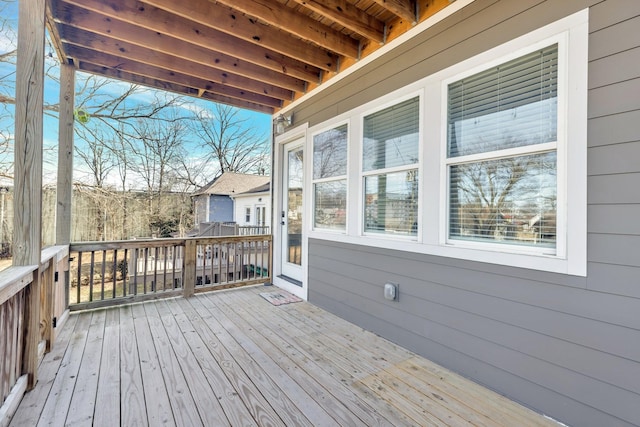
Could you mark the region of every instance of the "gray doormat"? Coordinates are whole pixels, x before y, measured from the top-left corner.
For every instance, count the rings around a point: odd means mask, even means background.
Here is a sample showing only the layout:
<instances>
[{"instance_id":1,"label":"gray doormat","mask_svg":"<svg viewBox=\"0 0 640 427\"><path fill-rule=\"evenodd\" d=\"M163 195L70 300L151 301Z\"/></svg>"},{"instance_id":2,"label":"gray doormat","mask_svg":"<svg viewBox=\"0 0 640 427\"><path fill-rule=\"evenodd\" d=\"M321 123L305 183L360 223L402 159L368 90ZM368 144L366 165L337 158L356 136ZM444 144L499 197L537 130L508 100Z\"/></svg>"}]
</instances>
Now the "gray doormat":
<instances>
[{"instance_id":1,"label":"gray doormat","mask_svg":"<svg viewBox=\"0 0 640 427\"><path fill-rule=\"evenodd\" d=\"M292 303L298 302L302 301L302 299L283 290L268 292L259 293L262 297L273 305L277 306Z\"/></svg>"}]
</instances>

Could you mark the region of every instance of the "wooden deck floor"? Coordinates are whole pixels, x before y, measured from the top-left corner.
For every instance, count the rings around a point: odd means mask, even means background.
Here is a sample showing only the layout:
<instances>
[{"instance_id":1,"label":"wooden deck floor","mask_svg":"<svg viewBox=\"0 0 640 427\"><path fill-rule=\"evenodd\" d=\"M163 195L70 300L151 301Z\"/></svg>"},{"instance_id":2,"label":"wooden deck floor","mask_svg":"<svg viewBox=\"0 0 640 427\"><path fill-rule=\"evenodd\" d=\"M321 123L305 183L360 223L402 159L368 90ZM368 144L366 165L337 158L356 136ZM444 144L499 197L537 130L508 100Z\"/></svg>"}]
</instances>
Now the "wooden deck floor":
<instances>
[{"instance_id":1,"label":"wooden deck floor","mask_svg":"<svg viewBox=\"0 0 640 427\"><path fill-rule=\"evenodd\" d=\"M179 298L71 314L52 352L46 355L41 366L37 388L26 394L10 426L146 426L173 425L180 426L429 426L433 425L522 426L557 425L533 412L305 302L274 307L259 296L260 292L278 290L272 287L252 287L198 295L188 299Z\"/></svg>"}]
</instances>

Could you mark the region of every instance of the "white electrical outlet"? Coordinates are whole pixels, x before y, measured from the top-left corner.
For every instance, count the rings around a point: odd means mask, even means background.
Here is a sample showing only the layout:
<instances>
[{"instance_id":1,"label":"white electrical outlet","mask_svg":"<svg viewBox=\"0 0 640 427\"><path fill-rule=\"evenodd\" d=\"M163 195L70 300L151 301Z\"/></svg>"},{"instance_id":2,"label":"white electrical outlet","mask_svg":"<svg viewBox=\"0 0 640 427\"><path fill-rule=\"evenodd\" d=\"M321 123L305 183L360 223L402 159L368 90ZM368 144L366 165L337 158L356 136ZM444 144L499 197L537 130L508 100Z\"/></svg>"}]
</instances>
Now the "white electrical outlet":
<instances>
[{"instance_id":1,"label":"white electrical outlet","mask_svg":"<svg viewBox=\"0 0 640 427\"><path fill-rule=\"evenodd\" d=\"M398 285L396 284L390 283L386 283L384 286L384 295L385 299L393 301L398 300Z\"/></svg>"}]
</instances>

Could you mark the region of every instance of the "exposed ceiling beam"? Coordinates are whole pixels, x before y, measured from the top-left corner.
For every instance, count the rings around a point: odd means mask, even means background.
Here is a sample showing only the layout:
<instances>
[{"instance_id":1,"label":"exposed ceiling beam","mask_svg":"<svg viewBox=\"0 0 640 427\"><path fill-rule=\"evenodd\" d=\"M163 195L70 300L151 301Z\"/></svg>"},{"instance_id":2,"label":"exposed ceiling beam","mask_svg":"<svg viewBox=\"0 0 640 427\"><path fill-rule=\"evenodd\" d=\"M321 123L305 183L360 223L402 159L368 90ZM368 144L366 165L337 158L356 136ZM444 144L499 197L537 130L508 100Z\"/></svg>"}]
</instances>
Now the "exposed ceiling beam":
<instances>
[{"instance_id":1,"label":"exposed ceiling beam","mask_svg":"<svg viewBox=\"0 0 640 427\"><path fill-rule=\"evenodd\" d=\"M410 22L413 24L417 23L416 5L414 1L410 0L372 0L376 3L382 7L388 10L397 16Z\"/></svg>"},{"instance_id":2,"label":"exposed ceiling beam","mask_svg":"<svg viewBox=\"0 0 640 427\"><path fill-rule=\"evenodd\" d=\"M67 22L59 22L59 24L94 33L107 38L129 43L152 50L159 50L176 57L195 62L249 78L259 80L295 91L304 91L306 87L305 81L237 59L227 55L212 51L203 47L194 45L181 40L140 27L134 27L113 18L107 18L95 13L74 13ZM60 33L69 32L65 29L61 29Z\"/></svg>"},{"instance_id":3,"label":"exposed ceiling beam","mask_svg":"<svg viewBox=\"0 0 640 427\"><path fill-rule=\"evenodd\" d=\"M74 22L74 14L83 15L83 10L101 14L107 20L118 20L134 26L139 26L163 35L169 34L174 37L205 48L213 48L218 52L309 82L319 83L321 75L321 70L306 63L242 40L182 17L176 16L160 9L154 9L153 13L139 13L136 4L140 7L145 7L142 3L130 0L119 5L116 10L110 5L100 0L51 0L60 20L67 22Z\"/></svg>"},{"instance_id":4,"label":"exposed ceiling beam","mask_svg":"<svg viewBox=\"0 0 640 427\"><path fill-rule=\"evenodd\" d=\"M344 0L324 0L320 1L314 0L294 0L299 4L315 12L336 22L368 39L383 44L385 37L385 23L375 18Z\"/></svg>"},{"instance_id":5,"label":"exposed ceiling beam","mask_svg":"<svg viewBox=\"0 0 640 427\"><path fill-rule=\"evenodd\" d=\"M154 83L160 84L165 83L170 85L173 84L185 87L189 87L199 91L205 91L239 99L246 99L252 102L279 109L282 105L282 100L275 98L227 86L221 84L166 70L133 61L129 61L120 64L118 68L109 67L103 64L97 64L86 61L82 61L80 66L86 71L93 70L100 73L117 74L121 79L123 75L132 76L138 76L134 82L141 84ZM99 62L109 62L106 59ZM113 62L117 58L110 58ZM108 72L108 70L113 70L113 72Z\"/></svg>"},{"instance_id":6,"label":"exposed ceiling beam","mask_svg":"<svg viewBox=\"0 0 640 427\"><path fill-rule=\"evenodd\" d=\"M183 60L164 53L140 49L136 50L135 46L105 38L97 38L91 33L79 35L80 30L67 27L61 34L61 39L69 56L82 60L86 60L96 63L92 59L107 54L116 61L111 66L117 68L117 64L126 59L143 63L156 67L166 69L222 84L277 98L290 100L293 96L293 91L244 77L235 75L224 71L192 62ZM74 46L75 40L84 40L83 46Z\"/></svg>"},{"instance_id":7,"label":"exposed ceiling beam","mask_svg":"<svg viewBox=\"0 0 640 427\"><path fill-rule=\"evenodd\" d=\"M304 39L308 40L330 51L352 58L359 58L359 41L345 34L339 32L307 16L296 12L292 9L274 0L257 0L241 2L236 0L217 0L217 2L244 13L257 18L275 27Z\"/></svg>"},{"instance_id":8,"label":"exposed ceiling beam","mask_svg":"<svg viewBox=\"0 0 640 427\"><path fill-rule=\"evenodd\" d=\"M151 78L117 69L102 66L81 61L78 65L79 70L112 78L125 81L165 90L184 95L195 96L216 102L220 102L240 108L256 111L268 114L274 114L275 108L258 102L251 102L249 98L239 98L204 89L198 89L193 87Z\"/></svg>"},{"instance_id":9,"label":"exposed ceiling beam","mask_svg":"<svg viewBox=\"0 0 640 427\"><path fill-rule=\"evenodd\" d=\"M326 71L333 72L337 71L338 56L330 51L315 46L272 27L263 24L257 20L246 16L242 13L217 4L212 3L208 0L192 0L188 2L176 0L143 0L147 5L162 9L234 36L245 41L268 48L282 54L307 63ZM148 9L142 8L139 13L146 13Z\"/></svg>"}]
</instances>

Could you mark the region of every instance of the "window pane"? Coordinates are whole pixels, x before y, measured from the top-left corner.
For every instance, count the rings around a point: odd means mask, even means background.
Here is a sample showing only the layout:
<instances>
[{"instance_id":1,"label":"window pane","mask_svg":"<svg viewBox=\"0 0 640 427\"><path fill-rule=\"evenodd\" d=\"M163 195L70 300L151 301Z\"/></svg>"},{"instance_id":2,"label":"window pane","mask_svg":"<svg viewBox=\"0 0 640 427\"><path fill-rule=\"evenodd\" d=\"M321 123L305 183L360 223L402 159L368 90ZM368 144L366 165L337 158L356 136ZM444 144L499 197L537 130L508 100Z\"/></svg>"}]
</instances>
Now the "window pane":
<instances>
[{"instance_id":1,"label":"window pane","mask_svg":"<svg viewBox=\"0 0 640 427\"><path fill-rule=\"evenodd\" d=\"M409 171L365 177L365 231L392 234L417 235L418 191L418 171L414 169Z\"/></svg>"},{"instance_id":2,"label":"window pane","mask_svg":"<svg viewBox=\"0 0 640 427\"><path fill-rule=\"evenodd\" d=\"M449 234L450 238L531 246L555 247L556 237L556 203L557 199L556 160L556 152L523 156L473 163L450 166L450 223Z\"/></svg>"},{"instance_id":3,"label":"window pane","mask_svg":"<svg viewBox=\"0 0 640 427\"><path fill-rule=\"evenodd\" d=\"M346 175L347 171L347 126L346 124L337 128L329 130L314 136L313 141L313 148L314 152L313 159L313 178L316 179Z\"/></svg>"},{"instance_id":4,"label":"window pane","mask_svg":"<svg viewBox=\"0 0 640 427\"><path fill-rule=\"evenodd\" d=\"M330 182L318 183L314 185L315 189L315 199L314 226L319 228L345 230L346 224L346 204L347 180L339 180Z\"/></svg>"},{"instance_id":5,"label":"window pane","mask_svg":"<svg viewBox=\"0 0 640 427\"><path fill-rule=\"evenodd\" d=\"M454 157L529 145L540 144L557 140L557 77L558 55L557 44L448 85L448 156Z\"/></svg>"},{"instance_id":6,"label":"window pane","mask_svg":"<svg viewBox=\"0 0 640 427\"><path fill-rule=\"evenodd\" d=\"M364 124L363 170L368 171L418 163L419 143L419 98L416 97L402 103L365 117Z\"/></svg>"}]
</instances>

